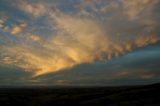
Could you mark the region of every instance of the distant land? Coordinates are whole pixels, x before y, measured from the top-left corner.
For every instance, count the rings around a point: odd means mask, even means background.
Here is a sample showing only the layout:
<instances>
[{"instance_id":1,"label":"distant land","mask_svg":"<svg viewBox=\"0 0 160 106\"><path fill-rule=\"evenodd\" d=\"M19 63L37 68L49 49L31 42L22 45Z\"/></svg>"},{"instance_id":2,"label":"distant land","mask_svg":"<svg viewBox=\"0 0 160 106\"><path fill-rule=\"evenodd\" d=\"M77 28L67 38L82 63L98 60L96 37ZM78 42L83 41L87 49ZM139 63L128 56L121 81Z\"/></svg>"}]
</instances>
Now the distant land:
<instances>
[{"instance_id":1,"label":"distant land","mask_svg":"<svg viewBox=\"0 0 160 106\"><path fill-rule=\"evenodd\" d=\"M0 105L3 106L13 105L18 106L69 106L118 106L160 106L160 83L156 83L156 84L147 85L129 86L106 87L36 87L18 87L12 88L8 87L4 88L0 88Z\"/></svg>"}]
</instances>

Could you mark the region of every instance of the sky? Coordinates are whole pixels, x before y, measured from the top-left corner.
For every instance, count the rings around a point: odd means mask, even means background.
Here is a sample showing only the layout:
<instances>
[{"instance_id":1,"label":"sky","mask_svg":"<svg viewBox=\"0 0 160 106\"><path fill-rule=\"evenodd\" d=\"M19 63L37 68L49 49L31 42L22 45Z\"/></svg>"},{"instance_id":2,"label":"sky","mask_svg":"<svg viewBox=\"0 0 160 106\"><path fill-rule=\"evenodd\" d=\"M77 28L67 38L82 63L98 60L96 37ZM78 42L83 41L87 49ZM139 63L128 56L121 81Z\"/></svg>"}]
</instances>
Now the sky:
<instances>
[{"instance_id":1,"label":"sky","mask_svg":"<svg viewBox=\"0 0 160 106\"><path fill-rule=\"evenodd\" d=\"M64 86L107 86L130 85L148 84L160 82L160 13L160 0L0 0L0 86L47 86L57 85Z\"/></svg>"}]
</instances>

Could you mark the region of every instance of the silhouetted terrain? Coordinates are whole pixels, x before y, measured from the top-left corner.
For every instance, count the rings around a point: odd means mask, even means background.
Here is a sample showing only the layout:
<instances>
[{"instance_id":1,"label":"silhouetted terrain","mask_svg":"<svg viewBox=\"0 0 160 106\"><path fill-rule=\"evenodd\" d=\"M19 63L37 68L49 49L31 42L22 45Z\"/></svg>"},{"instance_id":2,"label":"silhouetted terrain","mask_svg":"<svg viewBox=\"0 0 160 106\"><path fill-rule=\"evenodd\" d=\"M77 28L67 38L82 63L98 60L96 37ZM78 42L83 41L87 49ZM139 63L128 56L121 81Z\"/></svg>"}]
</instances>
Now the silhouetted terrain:
<instances>
[{"instance_id":1,"label":"silhouetted terrain","mask_svg":"<svg viewBox=\"0 0 160 106\"><path fill-rule=\"evenodd\" d=\"M91 106L95 105L96 106L160 106L160 84L151 84L153 85L133 86L112 87L47 87L33 87L13 88L0 88L0 105L3 106L7 105L26 106L62 106L60 105L71 106L84 105Z\"/></svg>"}]
</instances>

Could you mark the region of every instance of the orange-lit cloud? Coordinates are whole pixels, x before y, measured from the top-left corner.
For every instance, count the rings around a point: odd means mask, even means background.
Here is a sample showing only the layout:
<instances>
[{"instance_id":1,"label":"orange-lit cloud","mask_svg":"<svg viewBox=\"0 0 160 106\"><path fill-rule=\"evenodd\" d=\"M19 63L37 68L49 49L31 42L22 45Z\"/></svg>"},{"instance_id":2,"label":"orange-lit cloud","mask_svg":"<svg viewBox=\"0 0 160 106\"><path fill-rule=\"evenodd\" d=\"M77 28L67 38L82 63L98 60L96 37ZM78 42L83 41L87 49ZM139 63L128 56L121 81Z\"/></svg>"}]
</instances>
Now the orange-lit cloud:
<instances>
[{"instance_id":1,"label":"orange-lit cloud","mask_svg":"<svg viewBox=\"0 0 160 106\"><path fill-rule=\"evenodd\" d=\"M69 85L69 81L65 80L58 80L54 83L57 85Z\"/></svg>"},{"instance_id":2,"label":"orange-lit cloud","mask_svg":"<svg viewBox=\"0 0 160 106\"><path fill-rule=\"evenodd\" d=\"M85 19L85 20L80 19L71 17L72 16L67 16L63 15L61 18L59 15L58 19L55 19L57 23L57 29L58 27L60 32L58 32L56 36L55 34L48 42L41 42L43 43L39 46L42 46L42 48L35 48L31 46L33 45L13 45L16 47L10 47L8 48L8 52L17 57L19 56L20 58L21 63L15 65L17 65L28 70L34 70L35 74L32 76L37 76L52 72L55 72L64 69L70 68L78 64L86 63L90 63L94 62L98 60L106 60L123 54L129 50L132 50L132 46L129 45L131 44L125 44L112 41L103 28L104 27L100 24L94 21ZM160 40L158 40L158 36L143 36L141 39L141 36L137 36L137 39L132 41L133 47L140 47L145 46L149 44L155 43ZM39 40L39 37L35 36L31 36L34 42L35 41Z\"/></svg>"},{"instance_id":3,"label":"orange-lit cloud","mask_svg":"<svg viewBox=\"0 0 160 106\"><path fill-rule=\"evenodd\" d=\"M18 25L13 26L13 27L10 32L11 32L11 34L15 35L23 31L24 28L27 27L27 23L20 23L22 24Z\"/></svg>"},{"instance_id":4,"label":"orange-lit cloud","mask_svg":"<svg viewBox=\"0 0 160 106\"><path fill-rule=\"evenodd\" d=\"M11 34L15 35L16 34L21 32L22 30L22 28L17 26L13 27L13 28L11 32Z\"/></svg>"},{"instance_id":5,"label":"orange-lit cloud","mask_svg":"<svg viewBox=\"0 0 160 106\"><path fill-rule=\"evenodd\" d=\"M45 13L46 9L42 4L29 4L24 2L22 9L26 12L35 16L41 16L47 14L48 19L48 24L52 26L52 27L56 27L56 31L46 39L42 38L38 35L24 36L27 38L32 40L28 41L17 37L17 39L24 41L23 43L11 44L5 45L4 50L10 57L14 57L13 60L18 62L12 64L25 69L34 73L33 76L34 77L62 70L71 68L79 64L89 63L93 63L97 61L109 60L115 57L117 57L134 50L139 47L145 47L145 46L159 42L160 39L158 34L153 30L147 33L148 26L144 26L150 22L151 20L154 24L157 21L150 17L150 13L148 10L147 13L149 12L149 16L147 17L147 21L140 21L142 17L138 15L140 13L137 11L142 11L141 8L145 8L146 5L152 9L154 4L150 4L146 1L139 4L140 10L134 10L132 15L129 14L129 18L125 13L121 16L121 13L125 10L115 7L117 12L121 17L126 19L127 20L120 19L114 16L109 18L111 22L104 20L99 19L95 16L97 18L86 17L86 15L83 17L75 13L73 14L68 14L62 11L57 8L57 12L47 7L47 10L51 10L47 13ZM21 25L13 27L11 34L15 34L20 33L26 25ZM137 16L139 20L134 21L134 19L131 20L130 17L134 17ZM151 29L155 29L156 25L152 24L153 25ZM120 32L121 32L119 36L115 35ZM129 74L124 72L122 75ZM123 4L124 7L129 4ZM130 4L130 1L126 2ZM128 8L126 11L128 14ZM136 31L132 30L136 28ZM97 10L98 13L101 12ZM94 14L93 12L89 14Z\"/></svg>"},{"instance_id":6,"label":"orange-lit cloud","mask_svg":"<svg viewBox=\"0 0 160 106\"><path fill-rule=\"evenodd\" d=\"M158 36L154 35L151 35L147 36L141 36L137 37L136 41L136 45L139 47L141 47L145 46L149 44L153 44L159 41L160 39Z\"/></svg>"},{"instance_id":7,"label":"orange-lit cloud","mask_svg":"<svg viewBox=\"0 0 160 106\"><path fill-rule=\"evenodd\" d=\"M43 4L36 2L38 3L31 4L26 1L21 1L20 3L22 4L18 6L24 11L24 12L29 13L29 14L34 16L37 17L41 16L45 14L46 10L45 6Z\"/></svg>"},{"instance_id":8,"label":"orange-lit cloud","mask_svg":"<svg viewBox=\"0 0 160 106\"><path fill-rule=\"evenodd\" d=\"M30 38L31 40L36 41L40 41L42 39L37 35L31 35Z\"/></svg>"}]
</instances>

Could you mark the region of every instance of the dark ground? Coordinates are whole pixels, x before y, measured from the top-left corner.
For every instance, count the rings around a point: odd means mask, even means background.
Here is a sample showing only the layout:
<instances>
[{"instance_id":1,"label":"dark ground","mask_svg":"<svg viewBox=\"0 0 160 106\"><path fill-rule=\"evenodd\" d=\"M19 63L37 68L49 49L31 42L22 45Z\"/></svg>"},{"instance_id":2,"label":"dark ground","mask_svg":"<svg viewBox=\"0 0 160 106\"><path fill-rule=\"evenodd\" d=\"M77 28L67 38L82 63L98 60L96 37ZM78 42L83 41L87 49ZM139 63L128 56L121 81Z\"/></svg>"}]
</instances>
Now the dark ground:
<instances>
[{"instance_id":1,"label":"dark ground","mask_svg":"<svg viewBox=\"0 0 160 106\"><path fill-rule=\"evenodd\" d=\"M160 106L160 84L151 84L153 85L133 86L112 87L39 87L35 88L37 87L9 88L0 88L0 106L12 105L19 106L70 106L77 106L81 105L94 106Z\"/></svg>"}]
</instances>

